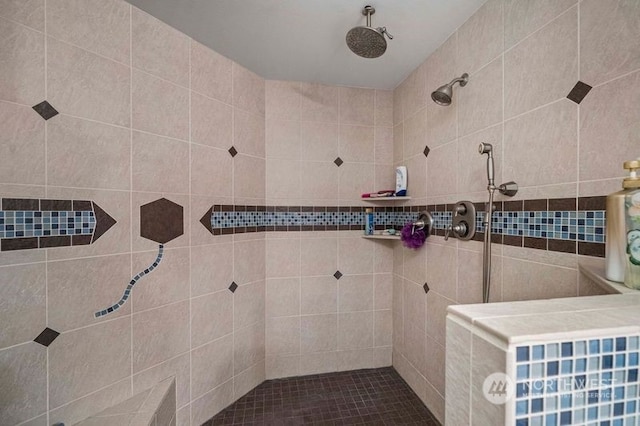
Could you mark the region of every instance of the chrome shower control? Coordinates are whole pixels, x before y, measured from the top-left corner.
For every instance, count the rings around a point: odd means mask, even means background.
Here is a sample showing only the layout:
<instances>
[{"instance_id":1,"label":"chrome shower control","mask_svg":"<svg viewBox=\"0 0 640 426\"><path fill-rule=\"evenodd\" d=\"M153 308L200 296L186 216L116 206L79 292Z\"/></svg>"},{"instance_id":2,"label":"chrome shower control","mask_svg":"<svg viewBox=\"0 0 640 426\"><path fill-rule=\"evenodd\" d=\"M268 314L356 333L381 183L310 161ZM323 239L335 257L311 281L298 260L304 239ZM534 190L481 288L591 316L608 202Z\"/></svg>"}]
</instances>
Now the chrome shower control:
<instances>
[{"instance_id":1,"label":"chrome shower control","mask_svg":"<svg viewBox=\"0 0 640 426\"><path fill-rule=\"evenodd\" d=\"M449 234L453 234L459 238L462 238L461 235L465 235L467 232L468 226L466 222L462 222L454 226L452 225L447 226L444 237L445 241L449 239Z\"/></svg>"},{"instance_id":2,"label":"chrome shower control","mask_svg":"<svg viewBox=\"0 0 640 426\"><path fill-rule=\"evenodd\" d=\"M447 227L445 231L445 240L448 240L449 236L452 235L461 240L469 240L473 238L475 234L475 224L476 210L474 204L469 201L461 201L456 203L453 210L452 224Z\"/></svg>"}]
</instances>

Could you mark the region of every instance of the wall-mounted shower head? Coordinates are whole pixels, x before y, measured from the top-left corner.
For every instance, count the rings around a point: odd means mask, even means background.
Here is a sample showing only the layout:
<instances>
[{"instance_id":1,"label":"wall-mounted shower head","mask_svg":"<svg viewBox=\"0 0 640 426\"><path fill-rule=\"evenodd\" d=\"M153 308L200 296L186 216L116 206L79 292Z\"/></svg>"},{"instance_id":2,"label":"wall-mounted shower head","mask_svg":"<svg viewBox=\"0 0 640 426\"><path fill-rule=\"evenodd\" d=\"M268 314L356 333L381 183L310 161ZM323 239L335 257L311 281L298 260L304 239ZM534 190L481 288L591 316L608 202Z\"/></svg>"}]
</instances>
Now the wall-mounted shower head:
<instances>
[{"instance_id":1,"label":"wall-mounted shower head","mask_svg":"<svg viewBox=\"0 0 640 426\"><path fill-rule=\"evenodd\" d=\"M494 162L492 152L492 145L487 143L480 143L478 148L479 154L488 154L487 163L487 172L488 186L493 188L494 184Z\"/></svg>"},{"instance_id":2,"label":"wall-mounted shower head","mask_svg":"<svg viewBox=\"0 0 640 426\"><path fill-rule=\"evenodd\" d=\"M453 79L451 82L436 89L431 95L433 101L439 105L443 106L447 106L451 104L452 98L452 88L455 83L459 83L462 88L467 84L469 75L465 72L461 77Z\"/></svg>"},{"instance_id":3,"label":"wall-mounted shower head","mask_svg":"<svg viewBox=\"0 0 640 426\"><path fill-rule=\"evenodd\" d=\"M360 26L352 28L346 35L346 42L351 51L360 56L366 58L376 58L385 53L387 46L385 35L391 40L393 36L389 34L385 27L381 27L375 28L371 27L371 17L375 12L375 8L368 5L362 10L362 14L366 16L366 26Z\"/></svg>"}]
</instances>

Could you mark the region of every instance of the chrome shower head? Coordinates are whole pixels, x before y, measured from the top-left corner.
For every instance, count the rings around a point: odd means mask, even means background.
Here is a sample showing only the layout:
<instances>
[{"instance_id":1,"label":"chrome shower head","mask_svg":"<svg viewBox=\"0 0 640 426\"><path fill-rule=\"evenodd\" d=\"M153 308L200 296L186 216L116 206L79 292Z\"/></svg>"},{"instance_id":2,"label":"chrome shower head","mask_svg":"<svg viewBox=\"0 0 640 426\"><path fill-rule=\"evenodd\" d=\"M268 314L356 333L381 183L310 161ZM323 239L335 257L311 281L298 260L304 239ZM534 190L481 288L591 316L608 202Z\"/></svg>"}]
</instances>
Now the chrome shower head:
<instances>
[{"instance_id":1,"label":"chrome shower head","mask_svg":"<svg viewBox=\"0 0 640 426\"><path fill-rule=\"evenodd\" d=\"M360 56L366 58L376 58L385 53L387 46L385 35L391 40L394 37L388 33L385 27L375 28L371 27L371 15L375 14L375 10L372 6L366 5L361 13L367 17L366 26L360 26L352 28L346 35L346 42L351 51Z\"/></svg>"},{"instance_id":2,"label":"chrome shower head","mask_svg":"<svg viewBox=\"0 0 640 426\"><path fill-rule=\"evenodd\" d=\"M451 82L436 89L431 95L433 101L437 104L443 106L447 106L451 104L453 91L452 88L455 83L459 83L462 88L467 84L469 75L465 72L461 77L453 79Z\"/></svg>"}]
</instances>

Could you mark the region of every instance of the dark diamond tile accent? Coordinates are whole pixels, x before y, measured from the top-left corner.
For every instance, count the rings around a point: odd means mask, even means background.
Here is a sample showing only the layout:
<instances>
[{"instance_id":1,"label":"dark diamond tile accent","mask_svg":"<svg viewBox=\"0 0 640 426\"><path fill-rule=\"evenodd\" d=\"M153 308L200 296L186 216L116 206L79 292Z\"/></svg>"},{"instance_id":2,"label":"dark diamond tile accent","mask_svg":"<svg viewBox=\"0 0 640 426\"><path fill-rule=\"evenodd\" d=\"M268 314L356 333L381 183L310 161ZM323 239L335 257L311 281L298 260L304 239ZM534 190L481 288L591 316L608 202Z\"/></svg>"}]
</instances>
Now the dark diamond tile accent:
<instances>
[{"instance_id":1,"label":"dark diamond tile accent","mask_svg":"<svg viewBox=\"0 0 640 426\"><path fill-rule=\"evenodd\" d=\"M286 378L266 381L203 424L207 426L220 425L319 425L325 426L336 425L410 425L435 426L440 425L428 409L392 367L351 371Z\"/></svg>"},{"instance_id":2,"label":"dark diamond tile accent","mask_svg":"<svg viewBox=\"0 0 640 426\"><path fill-rule=\"evenodd\" d=\"M337 271L332 275L338 280L344 275L339 271L339 270Z\"/></svg>"},{"instance_id":3,"label":"dark diamond tile accent","mask_svg":"<svg viewBox=\"0 0 640 426\"><path fill-rule=\"evenodd\" d=\"M424 286L423 284L423 288L426 294L427 293L428 293L430 289L428 285L429 284L425 282Z\"/></svg>"},{"instance_id":4,"label":"dark diamond tile accent","mask_svg":"<svg viewBox=\"0 0 640 426\"><path fill-rule=\"evenodd\" d=\"M47 347L58 337L60 333L54 330L47 327L34 339L34 342L38 343L46 347Z\"/></svg>"},{"instance_id":5,"label":"dark diamond tile accent","mask_svg":"<svg viewBox=\"0 0 640 426\"><path fill-rule=\"evenodd\" d=\"M235 148L234 146L231 146L228 151L232 157L235 157L238 153L238 152Z\"/></svg>"},{"instance_id":6,"label":"dark diamond tile accent","mask_svg":"<svg viewBox=\"0 0 640 426\"><path fill-rule=\"evenodd\" d=\"M43 119L47 120L53 117L59 113L51 104L49 104L46 100L32 107Z\"/></svg>"},{"instance_id":7,"label":"dark diamond tile accent","mask_svg":"<svg viewBox=\"0 0 640 426\"><path fill-rule=\"evenodd\" d=\"M428 156L430 152L430 148L427 146L425 146L425 148L423 152L423 154L426 156L424 157L428 157Z\"/></svg>"},{"instance_id":8,"label":"dark diamond tile accent","mask_svg":"<svg viewBox=\"0 0 640 426\"><path fill-rule=\"evenodd\" d=\"M343 164L343 160L339 157L337 157L334 161L335 164L339 167Z\"/></svg>"},{"instance_id":9,"label":"dark diamond tile accent","mask_svg":"<svg viewBox=\"0 0 640 426\"><path fill-rule=\"evenodd\" d=\"M140 207L140 235L145 238L149 239L158 243L164 244L184 234L183 207L165 198L162 198ZM98 224L95 231L98 232ZM94 235L94 242L96 238Z\"/></svg>"},{"instance_id":10,"label":"dark diamond tile accent","mask_svg":"<svg viewBox=\"0 0 640 426\"><path fill-rule=\"evenodd\" d=\"M567 98L573 101L578 104L583 100L592 88L591 86L578 80L576 84L567 96Z\"/></svg>"},{"instance_id":11,"label":"dark diamond tile accent","mask_svg":"<svg viewBox=\"0 0 640 426\"><path fill-rule=\"evenodd\" d=\"M235 292L238 287L238 285L234 282L232 282L228 289L233 293Z\"/></svg>"}]
</instances>

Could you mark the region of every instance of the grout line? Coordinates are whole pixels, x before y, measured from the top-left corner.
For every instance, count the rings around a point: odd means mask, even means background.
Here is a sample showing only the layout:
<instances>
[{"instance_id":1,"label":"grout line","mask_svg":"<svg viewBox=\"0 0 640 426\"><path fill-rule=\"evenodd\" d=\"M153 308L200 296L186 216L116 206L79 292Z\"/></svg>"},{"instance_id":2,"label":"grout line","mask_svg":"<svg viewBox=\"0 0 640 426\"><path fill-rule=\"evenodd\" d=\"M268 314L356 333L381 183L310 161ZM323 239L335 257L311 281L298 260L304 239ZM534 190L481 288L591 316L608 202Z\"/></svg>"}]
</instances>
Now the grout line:
<instances>
[{"instance_id":1,"label":"grout line","mask_svg":"<svg viewBox=\"0 0 640 426\"><path fill-rule=\"evenodd\" d=\"M577 139L576 154L576 193L578 197L580 193L580 156L581 152L580 135L580 114L581 110L579 102L576 109L576 135ZM580 39L580 11L581 13L580 3L578 3L577 8L577 70L578 76L577 80L581 82L581 61L580 50L581 46Z\"/></svg>"},{"instance_id":2,"label":"grout line","mask_svg":"<svg viewBox=\"0 0 640 426\"><path fill-rule=\"evenodd\" d=\"M4 21L17 25L21 27L32 31L40 34L45 35L46 31L46 14L45 12L44 21L44 28L43 30L39 30L35 28L9 18L5 16L0 16L0 21ZM45 4L44 10L45 9L46 11L46 0L44 0Z\"/></svg>"},{"instance_id":3,"label":"grout line","mask_svg":"<svg viewBox=\"0 0 640 426\"><path fill-rule=\"evenodd\" d=\"M130 130L129 137L130 150L129 163L130 170L129 183L129 198L131 219L133 216L133 163L133 82L133 29L132 16L133 12L131 4L129 7L129 59L130 63L129 68L129 79L130 77L129 92L129 115ZM130 358L131 394L133 395L134 386L133 382L134 362L133 358L134 348L134 330L133 325L134 297L131 298L130 333ZM129 228L130 273L130 277L134 277L133 256L133 223Z\"/></svg>"},{"instance_id":4,"label":"grout line","mask_svg":"<svg viewBox=\"0 0 640 426\"><path fill-rule=\"evenodd\" d=\"M191 266L193 261L192 254L192 236L191 223L189 223L188 228L189 235L188 236L189 264L189 276L188 280L189 288L189 367L190 374L188 395L189 405L192 400L193 376L193 350L192 331L193 323L192 286L192 279ZM188 173L189 185L188 189L189 209L189 214L192 214L191 209L193 208L192 197L192 168L193 152L192 105L192 76L193 72L192 59L193 38L189 38L189 52L188 56L189 60L189 101L189 153L189 162ZM189 412L190 422L191 420L192 410L190 405Z\"/></svg>"},{"instance_id":5,"label":"grout line","mask_svg":"<svg viewBox=\"0 0 640 426\"><path fill-rule=\"evenodd\" d=\"M236 332L235 315L236 301L235 292L232 292L232 330L233 334L232 339L232 348L234 348L232 355L232 395L231 400L236 401L236 385L235 362ZM235 165L234 156L231 160L231 198L233 203L235 203L235 187L234 183L235 173L234 167ZM235 235L232 242L232 263L233 267L232 274L232 282L235 282L236 264L235 254L236 240ZM232 62L231 67L231 102L234 103L235 97L234 83L235 75L235 62ZM232 107L232 115L231 138L232 146L235 146L235 120L236 108ZM266 260L266 249L265 251L265 262Z\"/></svg>"},{"instance_id":6,"label":"grout line","mask_svg":"<svg viewBox=\"0 0 640 426\"><path fill-rule=\"evenodd\" d=\"M44 80L45 100L48 99L48 51L47 28L47 0L43 0L44 12L44 30L43 34L44 40ZM47 424L50 424L50 399L51 387L50 380L49 345L46 350L45 372L46 370L46 418ZM45 250L44 255L45 277L45 323L48 328L49 325L49 293L48 272L49 250ZM44 129L44 173L45 177L44 182L44 190L45 196L48 196L48 120L45 120Z\"/></svg>"},{"instance_id":7,"label":"grout line","mask_svg":"<svg viewBox=\"0 0 640 426\"><path fill-rule=\"evenodd\" d=\"M509 52L521 44L526 40L531 38L553 23L558 20L566 14L567 14L576 6L573 5L553 18L543 25L520 40L516 43L507 49L505 49L503 53L505 54ZM578 35L579 37L579 32Z\"/></svg>"},{"instance_id":8,"label":"grout line","mask_svg":"<svg viewBox=\"0 0 640 426\"><path fill-rule=\"evenodd\" d=\"M61 408L66 407L76 402L86 398L90 397L99 393L119 383L129 379L129 377L124 377L117 380L105 386L99 388L78 398L68 401L61 405L53 408L51 411L58 410Z\"/></svg>"},{"instance_id":9,"label":"grout line","mask_svg":"<svg viewBox=\"0 0 640 426\"><path fill-rule=\"evenodd\" d=\"M600 87L604 85L608 84L617 80L622 79L638 72L640 72L640 68L637 68L637 69L613 78L604 82L598 84L592 87L595 88Z\"/></svg>"},{"instance_id":10,"label":"grout line","mask_svg":"<svg viewBox=\"0 0 640 426\"><path fill-rule=\"evenodd\" d=\"M505 121L506 108L505 89L505 57L506 59L505 50L506 43L505 36L505 20L504 5L503 3L502 24L502 76L502 116L501 131L502 135L501 146L500 171L500 176L504 182L505 177L504 172L506 161L506 156ZM501 257L500 266L500 296L498 301L502 301L504 296L504 287L503 283L504 271L504 263ZM493 253L491 253L491 268L489 268L489 283L491 283L493 264ZM493 228L493 211L491 212L488 228ZM502 248L500 251L500 257L504 254ZM484 248L481 253L484 259ZM489 244L493 244L493 241L489 241ZM489 302L492 299L489 295ZM491 289L489 285L489 294Z\"/></svg>"}]
</instances>

